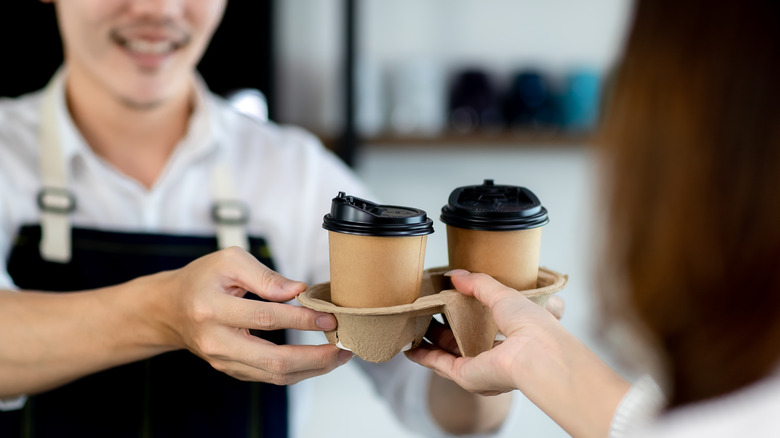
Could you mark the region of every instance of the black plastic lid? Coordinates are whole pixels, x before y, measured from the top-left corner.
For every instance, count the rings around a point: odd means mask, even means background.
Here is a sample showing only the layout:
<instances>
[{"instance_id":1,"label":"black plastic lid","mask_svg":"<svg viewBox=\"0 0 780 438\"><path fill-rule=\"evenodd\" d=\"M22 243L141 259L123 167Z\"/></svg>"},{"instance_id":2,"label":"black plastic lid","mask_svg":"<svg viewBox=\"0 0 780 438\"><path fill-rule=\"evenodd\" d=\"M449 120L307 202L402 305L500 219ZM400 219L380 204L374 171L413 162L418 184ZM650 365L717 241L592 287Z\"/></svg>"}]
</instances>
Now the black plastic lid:
<instances>
[{"instance_id":1,"label":"black plastic lid","mask_svg":"<svg viewBox=\"0 0 780 438\"><path fill-rule=\"evenodd\" d=\"M339 192L337 197L333 198L330 213L324 216L323 227L327 230L341 233L372 236L398 237L427 235L433 233L433 222L423 210L407 207L384 205L379 205L363 199L347 195L343 192Z\"/></svg>"},{"instance_id":2,"label":"black plastic lid","mask_svg":"<svg viewBox=\"0 0 780 438\"><path fill-rule=\"evenodd\" d=\"M538 198L531 191L524 187L499 185L495 185L493 180L486 179L482 185L460 187L454 190L450 195L447 205L442 208L441 221L448 225L466 229L489 231L504 231L530 229L542 226L549 222L547 211L541 204Z\"/></svg>"}]
</instances>

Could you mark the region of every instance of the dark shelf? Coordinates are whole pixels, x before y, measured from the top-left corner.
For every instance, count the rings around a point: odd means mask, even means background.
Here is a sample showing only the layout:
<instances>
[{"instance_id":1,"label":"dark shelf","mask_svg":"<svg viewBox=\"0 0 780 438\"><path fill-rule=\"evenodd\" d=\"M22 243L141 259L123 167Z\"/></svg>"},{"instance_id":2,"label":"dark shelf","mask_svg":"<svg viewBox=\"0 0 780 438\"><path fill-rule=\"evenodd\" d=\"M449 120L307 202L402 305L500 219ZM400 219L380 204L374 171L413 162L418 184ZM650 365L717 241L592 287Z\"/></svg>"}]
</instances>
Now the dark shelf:
<instances>
[{"instance_id":1,"label":"dark shelf","mask_svg":"<svg viewBox=\"0 0 780 438\"><path fill-rule=\"evenodd\" d=\"M544 130L520 130L516 131L505 131L493 133L478 133L460 134L452 132L435 135L408 135L389 133L372 136L360 136L360 144L367 146L389 146L402 148L406 147L429 146L433 147L468 146L482 145L494 147L532 147L540 146L551 147L582 146L592 141L594 133L586 132L567 132ZM327 135L318 136L326 147L333 149L337 147L340 139Z\"/></svg>"},{"instance_id":2,"label":"dark shelf","mask_svg":"<svg viewBox=\"0 0 780 438\"><path fill-rule=\"evenodd\" d=\"M590 140L593 135L581 133L569 133L546 131L530 131L461 134L455 133L445 133L438 135L411 135L387 134L370 137L365 137L361 140L367 144L389 144L401 146L406 145L440 145L483 144L515 146L519 147L532 145L547 144L552 145L581 144Z\"/></svg>"}]
</instances>

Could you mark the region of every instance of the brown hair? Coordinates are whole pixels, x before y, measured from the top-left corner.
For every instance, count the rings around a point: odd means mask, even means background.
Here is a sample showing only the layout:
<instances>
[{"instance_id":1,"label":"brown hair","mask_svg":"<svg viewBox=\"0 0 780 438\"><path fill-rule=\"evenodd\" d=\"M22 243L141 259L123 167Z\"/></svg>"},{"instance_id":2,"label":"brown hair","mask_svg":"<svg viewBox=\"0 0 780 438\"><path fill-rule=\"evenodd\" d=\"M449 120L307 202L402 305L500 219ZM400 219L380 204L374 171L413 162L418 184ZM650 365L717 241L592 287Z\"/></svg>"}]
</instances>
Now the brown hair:
<instances>
[{"instance_id":1,"label":"brown hair","mask_svg":"<svg viewBox=\"0 0 780 438\"><path fill-rule=\"evenodd\" d=\"M705 1L653 0L637 2L624 56L616 73L599 140L607 184L608 212L607 273L622 280L623 305L652 336L665 360L672 407L733 391L765 376L779 365L780 349L780 8L776 0ZM622 311L604 300L610 314L617 317Z\"/></svg>"}]
</instances>

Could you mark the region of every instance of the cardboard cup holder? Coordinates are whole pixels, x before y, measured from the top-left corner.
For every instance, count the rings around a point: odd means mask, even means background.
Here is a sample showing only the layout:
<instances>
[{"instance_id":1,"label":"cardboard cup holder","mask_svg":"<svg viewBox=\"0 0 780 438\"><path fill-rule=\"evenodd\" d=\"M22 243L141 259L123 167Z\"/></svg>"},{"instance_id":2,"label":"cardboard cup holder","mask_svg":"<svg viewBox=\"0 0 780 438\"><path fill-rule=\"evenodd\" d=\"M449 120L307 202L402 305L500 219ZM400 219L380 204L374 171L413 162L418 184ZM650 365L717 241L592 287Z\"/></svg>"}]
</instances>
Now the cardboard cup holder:
<instances>
[{"instance_id":1,"label":"cardboard cup holder","mask_svg":"<svg viewBox=\"0 0 780 438\"><path fill-rule=\"evenodd\" d=\"M462 354L470 358L492 348L498 330L493 320L490 310L474 298L452 290L448 278L443 275L450 268L441 267L424 270L420 298L410 304L373 308L351 308L338 306L330 302L330 284L326 282L315 285L298 295L297 299L305 307L318 311L335 314L338 324L338 329L324 333L330 343L348 349L364 360L375 362L386 362L410 345L414 348L420 345L433 316L440 313L446 317ZM550 295L563 289L568 280L568 276L540 266L538 274L537 288L521 291L522 294L541 306L545 306Z\"/></svg>"}]
</instances>

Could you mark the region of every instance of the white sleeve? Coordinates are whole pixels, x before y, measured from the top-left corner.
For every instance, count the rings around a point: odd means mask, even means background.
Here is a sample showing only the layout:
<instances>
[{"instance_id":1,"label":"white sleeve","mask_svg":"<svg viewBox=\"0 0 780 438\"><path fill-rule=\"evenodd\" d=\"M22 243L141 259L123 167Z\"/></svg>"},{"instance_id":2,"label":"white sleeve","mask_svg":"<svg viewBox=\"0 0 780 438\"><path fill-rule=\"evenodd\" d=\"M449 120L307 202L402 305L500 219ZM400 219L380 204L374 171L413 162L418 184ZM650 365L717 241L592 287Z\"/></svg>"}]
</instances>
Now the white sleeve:
<instances>
[{"instance_id":1,"label":"white sleeve","mask_svg":"<svg viewBox=\"0 0 780 438\"><path fill-rule=\"evenodd\" d=\"M0 188L0 262L2 265L2 269L0 269L0 289L16 290L17 288L13 282L7 270L8 259L14 239L13 235L14 231L10 223L9 216L9 202L4 191L9 188L4 186ZM5 179L0 179L0 184L4 185L8 183Z\"/></svg>"},{"instance_id":2,"label":"white sleeve","mask_svg":"<svg viewBox=\"0 0 780 438\"><path fill-rule=\"evenodd\" d=\"M437 438L451 437L452 435L444 431L433 418L428 407L428 394L429 380L433 374L430 370L410 361L403 354L399 354L389 361L381 363L372 363L356 358L352 359L370 378L376 391L387 403L397 418L409 429L426 437ZM518 418L517 405L514 399L517 395L513 393L512 407L503 425L495 432L487 434L461 435L467 437L491 437L500 435L504 429L512 429L512 423Z\"/></svg>"},{"instance_id":3,"label":"white sleeve","mask_svg":"<svg viewBox=\"0 0 780 438\"><path fill-rule=\"evenodd\" d=\"M644 375L635 382L618 405L610 426L609 438L624 438L629 436L635 431L645 425L656 416L665 404L665 399L659 387L653 379L648 375Z\"/></svg>"}]
</instances>

